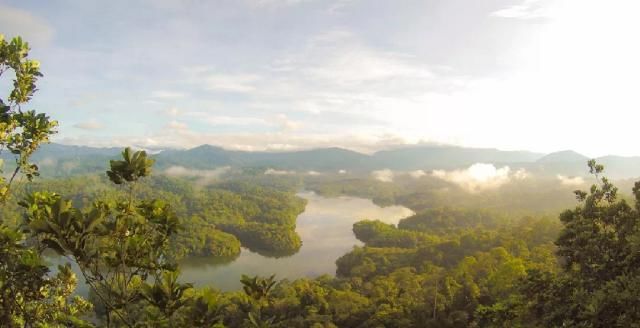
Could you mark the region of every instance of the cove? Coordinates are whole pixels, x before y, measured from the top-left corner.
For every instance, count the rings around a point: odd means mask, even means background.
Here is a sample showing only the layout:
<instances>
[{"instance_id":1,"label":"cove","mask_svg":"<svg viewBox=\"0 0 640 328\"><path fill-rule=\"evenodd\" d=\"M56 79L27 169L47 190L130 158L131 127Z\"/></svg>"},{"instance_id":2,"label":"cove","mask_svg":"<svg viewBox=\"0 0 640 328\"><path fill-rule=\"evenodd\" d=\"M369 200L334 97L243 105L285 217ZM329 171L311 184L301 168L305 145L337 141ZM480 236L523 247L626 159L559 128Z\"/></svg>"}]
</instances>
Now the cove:
<instances>
[{"instance_id":1,"label":"cove","mask_svg":"<svg viewBox=\"0 0 640 328\"><path fill-rule=\"evenodd\" d=\"M378 207L371 200L353 197L344 197L326 198L311 192L302 192L297 195L307 200L305 211L297 217L296 229L302 240L302 246L298 252L290 256L277 258L264 256L244 248L238 258L228 260L212 257L190 258L180 262L181 281L194 283L197 287L210 286L226 291L241 289L240 279L242 274L268 276L275 274L277 279L293 279L305 277L315 277L325 274L334 275L336 270L335 261L357 245L363 244L354 237L352 230L353 223L365 219L380 220L387 223L397 224L399 220L413 214L410 209L400 206Z\"/></svg>"}]
</instances>

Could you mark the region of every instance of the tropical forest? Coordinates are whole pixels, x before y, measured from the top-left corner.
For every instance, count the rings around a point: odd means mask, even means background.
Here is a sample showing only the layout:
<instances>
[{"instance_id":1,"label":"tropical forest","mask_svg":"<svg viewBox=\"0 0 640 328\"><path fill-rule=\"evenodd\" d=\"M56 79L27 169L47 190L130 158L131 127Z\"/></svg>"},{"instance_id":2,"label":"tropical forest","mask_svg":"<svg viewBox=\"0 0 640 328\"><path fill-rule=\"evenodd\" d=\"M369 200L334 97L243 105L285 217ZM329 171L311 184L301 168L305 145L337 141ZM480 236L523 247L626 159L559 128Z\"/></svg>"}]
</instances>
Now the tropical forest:
<instances>
[{"instance_id":1,"label":"tropical forest","mask_svg":"<svg viewBox=\"0 0 640 328\"><path fill-rule=\"evenodd\" d=\"M626 61L626 45L608 37L634 31L623 11L596 10L585 1L416 1L301 0L177 1L57 1L0 1L0 164L0 328L117 327L289 328L640 327L640 151L631 137L638 119L629 111L607 108L638 104L617 79L637 68L637 59ZM604 72L597 61L610 55L591 44L603 43L622 58ZM596 32L577 18L591 19L597 14L610 26ZM589 74L578 68L577 50L594 66ZM567 84L569 71L580 77ZM629 13L633 5L618 5Z\"/></svg>"}]
</instances>

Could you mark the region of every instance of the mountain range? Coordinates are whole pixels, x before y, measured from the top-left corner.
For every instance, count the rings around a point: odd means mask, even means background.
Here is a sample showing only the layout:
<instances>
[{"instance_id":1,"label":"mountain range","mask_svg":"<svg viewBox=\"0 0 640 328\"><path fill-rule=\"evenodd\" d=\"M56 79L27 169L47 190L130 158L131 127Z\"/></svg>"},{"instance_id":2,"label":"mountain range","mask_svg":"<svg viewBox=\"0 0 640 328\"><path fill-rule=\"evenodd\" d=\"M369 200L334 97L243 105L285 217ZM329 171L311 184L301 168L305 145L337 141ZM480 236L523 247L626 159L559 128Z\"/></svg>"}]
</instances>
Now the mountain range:
<instances>
[{"instance_id":1,"label":"mountain range","mask_svg":"<svg viewBox=\"0 0 640 328\"><path fill-rule=\"evenodd\" d=\"M326 172L344 170L356 172L385 169L401 171L442 169L449 170L466 168L476 163L491 163L497 167L508 166L513 170L525 169L536 174L555 176L559 174L567 176L582 176L588 174L586 163L590 158L573 151L563 151L546 154L524 151L505 151L489 148L471 148L442 145L424 145L406 146L365 154L341 148L328 148L283 152L257 152L230 150L208 144L189 149L168 149L152 155L156 160L157 168L164 169L174 166L204 170L227 166L247 168L270 168L279 170L314 171ZM52 143L41 147L34 155L33 161L39 165L45 174L57 176L104 171L108 164L108 160L119 157L120 148L102 148L66 145ZM605 156L595 159L600 163L605 165L607 176L618 179L640 177L640 157Z\"/></svg>"}]
</instances>

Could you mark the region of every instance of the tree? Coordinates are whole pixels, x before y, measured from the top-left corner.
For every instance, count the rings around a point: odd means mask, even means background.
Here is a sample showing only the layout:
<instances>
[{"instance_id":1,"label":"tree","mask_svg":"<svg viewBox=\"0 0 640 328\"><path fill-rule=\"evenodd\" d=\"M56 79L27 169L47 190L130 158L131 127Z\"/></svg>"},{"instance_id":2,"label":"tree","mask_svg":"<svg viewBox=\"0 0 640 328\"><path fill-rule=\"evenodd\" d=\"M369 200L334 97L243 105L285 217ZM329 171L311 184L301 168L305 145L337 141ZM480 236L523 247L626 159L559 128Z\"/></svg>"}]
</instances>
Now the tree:
<instances>
[{"instance_id":1,"label":"tree","mask_svg":"<svg viewBox=\"0 0 640 328\"><path fill-rule=\"evenodd\" d=\"M150 174L153 161L149 159L144 151L134 152L129 147L122 152L123 160L112 160L107 174L111 182L124 188L124 192L120 199L113 201L96 200L88 210L76 209L70 201L50 192L35 192L20 204L25 206L28 230L43 246L75 261L87 283L105 308L107 327L113 323L130 327L150 319L155 324L171 322L171 315L186 302L180 300L184 291L192 286L177 283L176 265L169 260L168 249L170 237L178 231L179 221L169 204L161 200L136 200L134 194L136 182ZM144 307L148 305L156 308L148 312ZM154 316L158 313L165 318L159 319ZM147 285L150 278L155 285Z\"/></svg>"},{"instance_id":2,"label":"tree","mask_svg":"<svg viewBox=\"0 0 640 328\"><path fill-rule=\"evenodd\" d=\"M51 275L41 256L41 250L30 245L21 231L0 221L0 322L7 327L29 327L45 325L85 326L89 324L78 318L90 309L90 304L80 297L72 295L76 285L76 278L68 265L58 267L58 274ZM31 99L36 90L36 82L41 75L38 61L28 59L29 45L19 37L14 38L8 43L0 33L0 77L7 72L13 72L13 88L5 98L0 98L0 207L4 207L11 193L11 187L21 172L30 182L38 173L38 167L29 161L32 154L54 134L57 123L44 114L23 108ZM14 162L7 179L5 173L4 159L11 158Z\"/></svg>"},{"instance_id":3,"label":"tree","mask_svg":"<svg viewBox=\"0 0 640 328\"><path fill-rule=\"evenodd\" d=\"M10 71L14 72L13 87L6 99L0 98L0 154L14 159L15 165L8 181L4 176L4 162L0 156L0 200L4 201L8 197L12 184L21 171L29 180L38 175L38 167L34 164L30 163L29 159L41 144L48 142L51 135L55 133L57 122L50 119L47 115L30 110L26 112L22 107L29 101L37 90L36 85L37 79L42 76L39 67L39 61L28 59L29 45L19 37L14 38L8 43L0 33L0 77L6 72Z\"/></svg>"},{"instance_id":4,"label":"tree","mask_svg":"<svg viewBox=\"0 0 640 328\"><path fill-rule=\"evenodd\" d=\"M250 299L247 322L248 325L256 328L271 327L275 321L275 317L265 317L263 313L263 309L272 303L271 294L277 283L274 275L267 278L257 277L259 276L250 277L243 274L241 281L245 293Z\"/></svg>"},{"instance_id":5,"label":"tree","mask_svg":"<svg viewBox=\"0 0 640 328\"><path fill-rule=\"evenodd\" d=\"M598 183L591 186L589 192L578 190L574 192L581 205L574 209L563 212L560 217L564 227L556 243L563 268L558 275L542 272L538 270L529 272L529 277L523 285L523 292L530 301L528 305L534 318L538 316L541 324L551 327L568 326L595 327L627 327L636 325L640 320L640 301L637 296L640 292L640 181L635 183L633 194L636 203L632 206L624 199L618 199L618 190L607 178L599 176L605 168L592 160L588 162L590 173L594 175Z\"/></svg>"}]
</instances>

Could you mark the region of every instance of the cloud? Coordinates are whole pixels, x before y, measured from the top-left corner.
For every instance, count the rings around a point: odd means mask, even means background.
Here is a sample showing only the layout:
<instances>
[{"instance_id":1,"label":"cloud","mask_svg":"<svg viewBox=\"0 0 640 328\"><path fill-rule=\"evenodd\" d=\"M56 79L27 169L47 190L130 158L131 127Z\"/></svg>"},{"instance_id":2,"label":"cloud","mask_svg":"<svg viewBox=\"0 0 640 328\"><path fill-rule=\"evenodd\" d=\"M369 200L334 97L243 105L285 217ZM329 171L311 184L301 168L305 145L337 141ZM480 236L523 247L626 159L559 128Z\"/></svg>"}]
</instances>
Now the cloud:
<instances>
[{"instance_id":1,"label":"cloud","mask_svg":"<svg viewBox=\"0 0 640 328\"><path fill-rule=\"evenodd\" d=\"M165 127L166 129L179 130L186 130L188 129L188 125L186 123L177 121L175 120L171 120Z\"/></svg>"},{"instance_id":2,"label":"cloud","mask_svg":"<svg viewBox=\"0 0 640 328\"><path fill-rule=\"evenodd\" d=\"M335 14L339 14L343 13L344 9L345 9L357 1L355 0L338 0L333 2L330 6L327 11L330 13Z\"/></svg>"},{"instance_id":3,"label":"cloud","mask_svg":"<svg viewBox=\"0 0 640 328\"><path fill-rule=\"evenodd\" d=\"M254 117L242 116L231 116L221 115L209 114L205 112L192 112L187 114L187 116L197 118L206 123L213 126L246 126L263 125L267 125L266 121L262 119Z\"/></svg>"},{"instance_id":4,"label":"cloud","mask_svg":"<svg viewBox=\"0 0 640 328\"><path fill-rule=\"evenodd\" d=\"M301 4L307 2L316 1L314 0L246 0L251 6L256 7L272 7L291 6Z\"/></svg>"},{"instance_id":5,"label":"cloud","mask_svg":"<svg viewBox=\"0 0 640 328\"><path fill-rule=\"evenodd\" d=\"M382 170L376 170L371 172L372 177L377 180L383 182L392 182L394 178L394 173L392 170L388 169L384 169Z\"/></svg>"},{"instance_id":6,"label":"cloud","mask_svg":"<svg viewBox=\"0 0 640 328\"><path fill-rule=\"evenodd\" d=\"M321 173L316 171L310 170L311 171L307 171L307 175L313 176L317 176L321 175Z\"/></svg>"},{"instance_id":7,"label":"cloud","mask_svg":"<svg viewBox=\"0 0 640 328\"><path fill-rule=\"evenodd\" d=\"M5 38L11 38L17 36L21 36L26 41L37 46L41 46L48 45L52 40L54 36L54 28L44 19L24 10L3 5L0 4L0 32L5 35Z\"/></svg>"},{"instance_id":8,"label":"cloud","mask_svg":"<svg viewBox=\"0 0 640 328\"><path fill-rule=\"evenodd\" d=\"M163 87L150 93L157 106L168 100L177 104L162 113L172 118L180 118L180 124L173 123L155 131L149 130L162 124L150 124L141 129L123 129L110 140L87 139L77 135L62 135L63 142L99 145L124 140L125 144L139 142L141 146L168 147L192 147L204 143L214 143L232 149L255 150L288 150L335 146L366 152L377 150L387 145L415 141L401 137L399 132L387 128L390 108L398 109L399 115L407 116L405 108L416 109L422 106L412 100L414 96L423 94L425 89L433 85L438 77L431 67L414 56L374 48L353 32L342 30L332 30L316 34L269 59L266 64L252 68L228 66L222 74L215 65L187 65L178 69L179 83L192 89ZM219 95L210 91L243 93ZM139 131L140 135L127 135L128 131ZM194 89L188 96L181 91ZM190 111L183 108L198 108ZM213 128L202 127L203 123ZM175 131L164 131L168 127ZM189 130L183 124L189 124Z\"/></svg>"},{"instance_id":9,"label":"cloud","mask_svg":"<svg viewBox=\"0 0 640 328\"><path fill-rule=\"evenodd\" d=\"M496 168L493 164L477 163L472 165L468 168L463 170L454 170L450 171L440 170L435 170L432 172L432 176L454 183L471 192L479 191L485 189L493 189L501 186L509 182L513 176L509 167L505 166L501 168ZM522 176L523 172L517 171L517 176Z\"/></svg>"},{"instance_id":10,"label":"cloud","mask_svg":"<svg viewBox=\"0 0 640 328\"><path fill-rule=\"evenodd\" d=\"M365 153L370 153L387 147L391 145L398 145L402 139L392 135L346 134L327 135L323 134L298 134L282 132L252 133L223 133L197 132L190 129L182 129L180 125L175 125L173 129L167 129L167 125L160 129L150 134L142 136L130 135L105 137L101 136L85 136L58 138L54 141L64 144L80 144L98 147L117 147L134 145L144 148L148 147L155 148L190 148L205 144L220 146L230 150L263 151L301 150L317 148L339 147Z\"/></svg>"},{"instance_id":11,"label":"cloud","mask_svg":"<svg viewBox=\"0 0 640 328\"><path fill-rule=\"evenodd\" d=\"M503 18L521 19L525 20L547 18L549 15L547 6L543 5L545 1L541 0L524 0L522 3L492 12L491 16Z\"/></svg>"},{"instance_id":12,"label":"cloud","mask_svg":"<svg viewBox=\"0 0 640 328\"><path fill-rule=\"evenodd\" d=\"M105 128L104 124L101 123L95 120L88 120L90 121L76 123L72 126L75 128L86 130L99 130Z\"/></svg>"},{"instance_id":13,"label":"cloud","mask_svg":"<svg viewBox=\"0 0 640 328\"><path fill-rule=\"evenodd\" d=\"M303 126L301 122L290 119L284 114L278 114L271 117L264 118L249 116L234 116L213 114L205 111L201 111L181 112L174 108L172 108L169 116L180 116L185 119L194 120L198 122L204 122L210 125L215 126L253 127L258 126L266 127L271 126L276 128L281 132L293 132L300 129ZM175 115L173 115L175 109Z\"/></svg>"},{"instance_id":14,"label":"cloud","mask_svg":"<svg viewBox=\"0 0 640 328\"><path fill-rule=\"evenodd\" d=\"M343 169L341 169L338 171L338 175L339 174L343 175L347 173L347 171Z\"/></svg>"},{"instance_id":15,"label":"cloud","mask_svg":"<svg viewBox=\"0 0 640 328\"><path fill-rule=\"evenodd\" d=\"M196 182L201 185L209 184L218 179L229 172L232 169L228 166L221 167L211 170L203 170L191 169L181 166L171 166L164 171L164 174L168 176L177 177L198 178Z\"/></svg>"},{"instance_id":16,"label":"cloud","mask_svg":"<svg viewBox=\"0 0 640 328\"><path fill-rule=\"evenodd\" d=\"M585 182L584 178L580 177L581 176L570 177L562 175L556 175L557 179L559 180L562 185L568 186L572 186L583 185Z\"/></svg>"},{"instance_id":17,"label":"cloud","mask_svg":"<svg viewBox=\"0 0 640 328\"><path fill-rule=\"evenodd\" d=\"M182 98L186 96L186 94L181 92L172 91L164 90L156 90L151 93L151 96L154 98L167 99L171 99Z\"/></svg>"},{"instance_id":18,"label":"cloud","mask_svg":"<svg viewBox=\"0 0 640 328\"><path fill-rule=\"evenodd\" d=\"M353 33L345 30L333 30L318 35L311 40L304 51L287 59L280 68L294 69L314 80L332 83L334 91L339 91L340 86L360 86L371 83L385 81L395 92L398 84L409 87L409 82L420 83L426 80L433 81L436 75L431 66L417 62L414 57L401 53L389 51L382 51L369 47ZM376 86L376 93L384 91Z\"/></svg>"},{"instance_id":19,"label":"cloud","mask_svg":"<svg viewBox=\"0 0 640 328\"><path fill-rule=\"evenodd\" d=\"M332 30L314 35L306 42L296 46L271 61L267 66L254 69L251 74L243 73L246 69L223 73L213 73L215 67L199 67L186 69L188 83L205 91L215 90L247 94L239 101L241 110L251 109L259 113L276 112L276 121L285 130L297 130L302 124L308 129L318 129L330 134L329 127L333 130L343 130L347 125L350 130L364 128L368 131L384 131L383 125L387 125L389 108L416 108L419 104L412 103L412 97L423 94L427 89L449 84L450 80L442 77L429 65L423 63L414 56L397 52L381 50L372 47L354 33L344 30ZM321 125L315 123L321 114L337 113L350 119L323 120ZM301 118L294 121L290 118L292 112L305 114L296 116ZM288 113L282 113L283 108L290 109ZM315 122L306 126L305 122ZM312 118L308 114L316 114Z\"/></svg>"},{"instance_id":20,"label":"cloud","mask_svg":"<svg viewBox=\"0 0 640 328\"><path fill-rule=\"evenodd\" d=\"M86 107L92 103L98 101L103 97L107 96L108 95L104 93L92 92L90 93L86 93L82 94L69 102L70 105L74 107Z\"/></svg>"},{"instance_id":21,"label":"cloud","mask_svg":"<svg viewBox=\"0 0 640 328\"><path fill-rule=\"evenodd\" d=\"M51 167L56 165L57 163L58 162L54 159L50 157L47 157L37 162L38 166L43 167L47 167L45 166Z\"/></svg>"},{"instance_id":22,"label":"cloud","mask_svg":"<svg viewBox=\"0 0 640 328\"><path fill-rule=\"evenodd\" d=\"M62 165L62 169L65 171L70 171L75 169L79 167L80 165L80 163L76 162L64 162Z\"/></svg>"},{"instance_id":23,"label":"cloud","mask_svg":"<svg viewBox=\"0 0 640 328\"><path fill-rule=\"evenodd\" d=\"M214 74L206 76L205 81L206 89L211 90L225 92L248 93L254 91L256 88L256 82L260 81L260 76L253 74Z\"/></svg>"},{"instance_id":24,"label":"cloud","mask_svg":"<svg viewBox=\"0 0 640 328\"><path fill-rule=\"evenodd\" d=\"M417 170L407 173L413 178L418 179L422 177L428 175L422 170Z\"/></svg>"},{"instance_id":25,"label":"cloud","mask_svg":"<svg viewBox=\"0 0 640 328\"><path fill-rule=\"evenodd\" d=\"M302 123L290 119L284 114L279 114L274 118L274 123L278 126L281 131L294 131L299 129L302 127Z\"/></svg>"},{"instance_id":26,"label":"cloud","mask_svg":"<svg viewBox=\"0 0 640 328\"><path fill-rule=\"evenodd\" d=\"M296 174L296 172L294 171L280 170L269 168L263 173L266 175L289 175Z\"/></svg>"},{"instance_id":27,"label":"cloud","mask_svg":"<svg viewBox=\"0 0 640 328\"><path fill-rule=\"evenodd\" d=\"M171 107L167 109L164 112L165 115L173 117L176 117L181 115L182 111L176 107Z\"/></svg>"},{"instance_id":28,"label":"cloud","mask_svg":"<svg viewBox=\"0 0 640 328\"><path fill-rule=\"evenodd\" d=\"M513 173L512 177L517 180L522 180L527 179L531 176L529 172L527 170L523 169L519 169Z\"/></svg>"},{"instance_id":29,"label":"cloud","mask_svg":"<svg viewBox=\"0 0 640 328\"><path fill-rule=\"evenodd\" d=\"M640 76L639 46L633 41L639 28L638 1L617 1L608 7L597 1L523 0L468 2L461 11L461 1L438 1L434 11L432 1L409 1L398 7L393 1L378 1L374 7L367 1L316 1L307 6L300 0L185 1L164 0L160 11L156 6L78 5L79 1L37 4L38 12L60 31L70 31L75 26L95 26L91 33L77 28L73 33L55 33L55 47L38 48L34 43L34 58L42 59L45 77L35 101L62 105L86 91L111 90L86 106L87 110L108 113L109 136L86 138L77 129L61 130L56 139L82 144L128 144L132 142L163 147L186 147L213 142L234 149L289 149L326 146L330 141L348 148L371 150L384 133L410 143L423 139L469 146L528 149L545 152L568 147L592 156L605 153L632 154L638 152L630 138L620 138L619 133L583 134L602 126L601 108L608 108L607 117L624 117L616 122L615 131L634 131L639 101L634 81ZM219 129L216 118L210 130L179 117L198 131L161 131L164 119L148 115L148 108L163 109L169 101L182 108L196 108L211 115L258 118L277 128L272 118L280 113L305 127L296 129L286 122L277 133L262 135L263 127L236 123ZM31 21L26 29L37 38L52 39L52 27L26 11L0 7L0 32L22 34L20 24ZM74 122L75 111L61 107L56 116L62 122ZM250 3L286 9L260 13L245 9ZM519 21L548 15L543 24L530 24ZM24 8L33 7L34 0L11 2ZM563 9L541 10L552 2ZM332 4L340 17L326 13ZM220 108L206 105L215 98ZM546 126L547 133L539 134L539 126ZM582 118L580 126L573 124L578 115ZM140 27L139 17L150 18ZM142 94L154 103L145 103ZM123 123L122 116L133 118Z\"/></svg>"}]
</instances>

